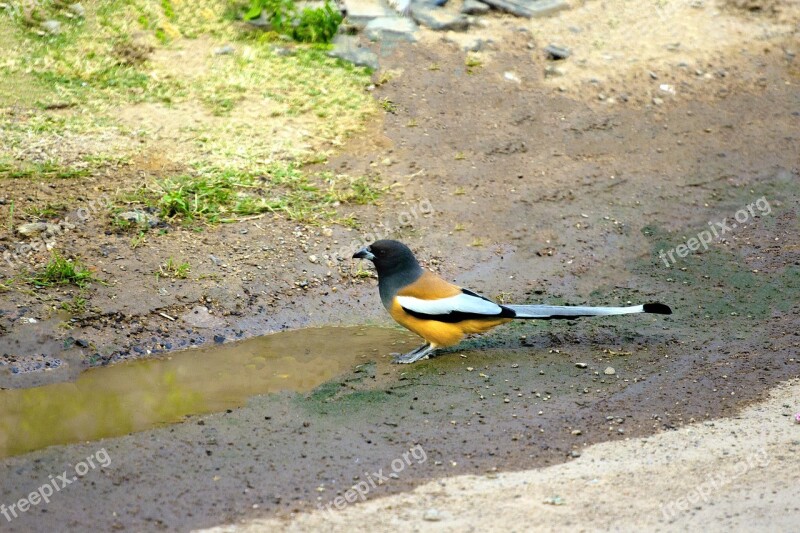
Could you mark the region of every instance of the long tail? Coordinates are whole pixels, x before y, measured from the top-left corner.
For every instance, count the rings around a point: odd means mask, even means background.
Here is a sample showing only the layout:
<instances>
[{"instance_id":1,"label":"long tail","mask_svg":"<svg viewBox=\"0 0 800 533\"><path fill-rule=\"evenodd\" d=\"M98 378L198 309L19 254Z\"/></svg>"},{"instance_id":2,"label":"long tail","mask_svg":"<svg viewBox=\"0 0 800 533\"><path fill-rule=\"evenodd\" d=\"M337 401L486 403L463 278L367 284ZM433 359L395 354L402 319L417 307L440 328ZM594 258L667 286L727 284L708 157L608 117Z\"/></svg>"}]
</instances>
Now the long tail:
<instances>
[{"instance_id":1,"label":"long tail","mask_svg":"<svg viewBox=\"0 0 800 533\"><path fill-rule=\"evenodd\" d=\"M514 318L523 319L574 319L580 317L631 314L639 313L672 314L670 306L660 303L648 303L648 304L624 307L595 307L573 306L529 305L503 305L515 313Z\"/></svg>"}]
</instances>

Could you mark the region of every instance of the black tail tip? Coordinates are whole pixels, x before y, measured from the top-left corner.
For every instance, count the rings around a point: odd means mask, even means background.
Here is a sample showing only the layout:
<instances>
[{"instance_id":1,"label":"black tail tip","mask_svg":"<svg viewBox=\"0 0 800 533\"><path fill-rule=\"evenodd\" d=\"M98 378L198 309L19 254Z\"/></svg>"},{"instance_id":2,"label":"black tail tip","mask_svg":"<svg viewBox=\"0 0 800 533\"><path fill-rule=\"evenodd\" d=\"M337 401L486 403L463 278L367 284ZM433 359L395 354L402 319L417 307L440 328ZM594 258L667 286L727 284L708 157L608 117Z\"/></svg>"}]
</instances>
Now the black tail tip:
<instances>
[{"instance_id":1,"label":"black tail tip","mask_svg":"<svg viewBox=\"0 0 800 533\"><path fill-rule=\"evenodd\" d=\"M656 302L654 303L648 303L643 305L644 312L647 313L662 314L669 315L673 313L670 307L666 305L661 303Z\"/></svg>"}]
</instances>

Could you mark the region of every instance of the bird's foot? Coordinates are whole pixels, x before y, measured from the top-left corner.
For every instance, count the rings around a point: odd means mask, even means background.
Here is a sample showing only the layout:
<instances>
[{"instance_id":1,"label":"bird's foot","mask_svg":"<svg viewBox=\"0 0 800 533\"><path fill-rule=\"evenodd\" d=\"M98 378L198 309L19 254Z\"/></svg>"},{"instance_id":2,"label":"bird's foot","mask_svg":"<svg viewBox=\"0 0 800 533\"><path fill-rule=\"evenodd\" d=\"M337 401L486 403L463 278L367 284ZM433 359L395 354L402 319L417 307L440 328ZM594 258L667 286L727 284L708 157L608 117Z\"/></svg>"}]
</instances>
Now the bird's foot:
<instances>
[{"instance_id":1,"label":"bird's foot","mask_svg":"<svg viewBox=\"0 0 800 533\"><path fill-rule=\"evenodd\" d=\"M397 356L393 359L393 363L400 364L410 364L429 357L435 350L430 344L425 344L414 350L405 354Z\"/></svg>"}]
</instances>

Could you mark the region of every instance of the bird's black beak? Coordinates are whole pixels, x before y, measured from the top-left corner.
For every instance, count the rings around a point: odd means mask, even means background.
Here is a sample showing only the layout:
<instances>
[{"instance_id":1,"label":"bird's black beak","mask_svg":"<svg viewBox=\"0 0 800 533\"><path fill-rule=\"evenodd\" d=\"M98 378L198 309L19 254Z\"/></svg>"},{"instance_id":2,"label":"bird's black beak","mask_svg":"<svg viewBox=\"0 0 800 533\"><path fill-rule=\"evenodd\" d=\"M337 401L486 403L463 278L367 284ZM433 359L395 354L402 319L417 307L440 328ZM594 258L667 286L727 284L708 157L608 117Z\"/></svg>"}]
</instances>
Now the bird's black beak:
<instances>
[{"instance_id":1,"label":"bird's black beak","mask_svg":"<svg viewBox=\"0 0 800 533\"><path fill-rule=\"evenodd\" d=\"M364 247L357 251L353 256L354 259L366 259L372 261L375 257L370 251L369 247Z\"/></svg>"}]
</instances>

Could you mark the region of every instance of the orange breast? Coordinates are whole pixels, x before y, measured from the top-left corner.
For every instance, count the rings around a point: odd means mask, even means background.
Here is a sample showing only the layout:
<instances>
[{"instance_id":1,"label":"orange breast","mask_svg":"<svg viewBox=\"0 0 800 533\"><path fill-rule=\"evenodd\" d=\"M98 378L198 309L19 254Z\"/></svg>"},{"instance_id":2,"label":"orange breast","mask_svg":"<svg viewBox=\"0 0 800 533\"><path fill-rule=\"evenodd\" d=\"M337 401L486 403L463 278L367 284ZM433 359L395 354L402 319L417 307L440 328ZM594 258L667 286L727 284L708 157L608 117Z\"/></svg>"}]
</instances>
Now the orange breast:
<instances>
[{"instance_id":1,"label":"orange breast","mask_svg":"<svg viewBox=\"0 0 800 533\"><path fill-rule=\"evenodd\" d=\"M461 288L448 282L429 271L425 270L423 274L414 282L397 292L397 296L408 296L425 300L430 300L455 296L462 293Z\"/></svg>"}]
</instances>

